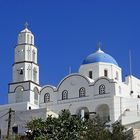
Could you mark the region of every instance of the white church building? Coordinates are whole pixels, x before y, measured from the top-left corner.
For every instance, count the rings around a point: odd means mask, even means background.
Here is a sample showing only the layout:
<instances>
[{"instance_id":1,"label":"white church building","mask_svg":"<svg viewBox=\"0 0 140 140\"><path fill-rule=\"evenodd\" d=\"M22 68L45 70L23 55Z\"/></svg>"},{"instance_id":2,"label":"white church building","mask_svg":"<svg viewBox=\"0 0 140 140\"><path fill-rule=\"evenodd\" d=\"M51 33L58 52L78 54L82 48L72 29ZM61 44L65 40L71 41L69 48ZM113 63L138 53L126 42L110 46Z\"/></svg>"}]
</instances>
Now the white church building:
<instances>
[{"instance_id":1,"label":"white church building","mask_svg":"<svg viewBox=\"0 0 140 140\"><path fill-rule=\"evenodd\" d=\"M0 106L0 115L3 109L4 110L11 108L22 118L22 113L27 115L26 118L27 121L33 118L35 113L27 113L29 111L39 113L35 117L39 117L43 110L43 117L47 117L48 114L52 114L56 117L62 109L69 109L73 115L79 115L87 118L91 117L95 115L99 115L102 120L107 121L114 122L121 119L122 124L127 126L131 126L136 128L140 128L139 124L140 120L140 80L132 75L125 77L125 81L122 81L122 70L119 65L113 57L106 53L100 48L95 52L84 58L83 62L80 67L77 73L73 73L63 78L60 82L57 87L51 85L47 85L41 86L39 83L39 66L37 63L37 48L34 43L34 36L30 30L26 27L25 29L20 32L18 36L17 45L15 48L15 56L14 63L12 69L12 81L9 85L8 92L8 104ZM5 131L2 126L3 122L7 125L3 118L0 118L1 124L1 130L4 135ZM14 118L13 124L17 124L18 126L18 121ZM30 114L29 118L28 114Z\"/></svg>"}]
</instances>

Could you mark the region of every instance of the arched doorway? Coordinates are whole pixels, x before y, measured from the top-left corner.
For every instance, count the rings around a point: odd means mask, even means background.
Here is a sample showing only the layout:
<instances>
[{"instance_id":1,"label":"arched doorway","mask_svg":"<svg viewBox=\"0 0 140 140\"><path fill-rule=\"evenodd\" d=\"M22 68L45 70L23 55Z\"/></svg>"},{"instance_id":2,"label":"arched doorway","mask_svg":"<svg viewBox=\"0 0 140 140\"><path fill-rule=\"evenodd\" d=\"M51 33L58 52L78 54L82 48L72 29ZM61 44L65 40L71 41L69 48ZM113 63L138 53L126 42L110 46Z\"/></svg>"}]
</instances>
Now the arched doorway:
<instances>
[{"instance_id":1,"label":"arched doorway","mask_svg":"<svg viewBox=\"0 0 140 140\"><path fill-rule=\"evenodd\" d=\"M78 109L77 114L83 119L89 119L90 116L88 115L90 115L89 112L88 108L86 107L80 107L82 108Z\"/></svg>"},{"instance_id":2,"label":"arched doorway","mask_svg":"<svg viewBox=\"0 0 140 140\"><path fill-rule=\"evenodd\" d=\"M109 106L107 104L103 104L99 106L98 106L96 110L96 113L99 117L101 121L106 122L110 121L110 115Z\"/></svg>"}]
</instances>

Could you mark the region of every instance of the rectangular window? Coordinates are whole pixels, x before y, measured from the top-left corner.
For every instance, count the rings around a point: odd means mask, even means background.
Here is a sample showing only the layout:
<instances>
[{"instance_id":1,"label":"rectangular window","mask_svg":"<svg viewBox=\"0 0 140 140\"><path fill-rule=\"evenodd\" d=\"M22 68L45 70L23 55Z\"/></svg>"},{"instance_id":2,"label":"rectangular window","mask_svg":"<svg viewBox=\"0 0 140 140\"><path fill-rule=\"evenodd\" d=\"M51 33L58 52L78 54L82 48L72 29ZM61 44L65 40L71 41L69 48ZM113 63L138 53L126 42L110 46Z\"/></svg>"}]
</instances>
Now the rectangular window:
<instances>
[{"instance_id":1,"label":"rectangular window","mask_svg":"<svg viewBox=\"0 0 140 140\"><path fill-rule=\"evenodd\" d=\"M107 77L108 77L108 71L106 70L104 70L104 76Z\"/></svg>"},{"instance_id":2,"label":"rectangular window","mask_svg":"<svg viewBox=\"0 0 140 140\"><path fill-rule=\"evenodd\" d=\"M1 135L1 128L0 131L0 140L2 138Z\"/></svg>"},{"instance_id":3,"label":"rectangular window","mask_svg":"<svg viewBox=\"0 0 140 140\"><path fill-rule=\"evenodd\" d=\"M116 80L118 80L119 79L118 72L116 72Z\"/></svg>"},{"instance_id":4,"label":"rectangular window","mask_svg":"<svg viewBox=\"0 0 140 140\"><path fill-rule=\"evenodd\" d=\"M91 78L93 78L92 71L89 71L89 78L93 79Z\"/></svg>"}]
</instances>

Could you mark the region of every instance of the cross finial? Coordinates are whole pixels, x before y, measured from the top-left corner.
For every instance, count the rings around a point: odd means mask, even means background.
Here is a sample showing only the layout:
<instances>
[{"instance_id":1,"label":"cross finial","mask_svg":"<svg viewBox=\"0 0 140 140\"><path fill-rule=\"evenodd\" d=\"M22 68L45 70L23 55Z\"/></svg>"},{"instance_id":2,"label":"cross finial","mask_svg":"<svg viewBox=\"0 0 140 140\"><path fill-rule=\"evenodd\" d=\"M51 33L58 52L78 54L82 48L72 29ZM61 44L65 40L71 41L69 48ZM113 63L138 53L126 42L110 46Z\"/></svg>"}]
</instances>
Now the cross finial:
<instances>
[{"instance_id":1,"label":"cross finial","mask_svg":"<svg viewBox=\"0 0 140 140\"><path fill-rule=\"evenodd\" d=\"M102 45L101 42L98 42L97 45L98 50L100 50Z\"/></svg>"},{"instance_id":2,"label":"cross finial","mask_svg":"<svg viewBox=\"0 0 140 140\"><path fill-rule=\"evenodd\" d=\"M26 29L28 27L28 23L26 22L24 26L25 26Z\"/></svg>"}]
</instances>

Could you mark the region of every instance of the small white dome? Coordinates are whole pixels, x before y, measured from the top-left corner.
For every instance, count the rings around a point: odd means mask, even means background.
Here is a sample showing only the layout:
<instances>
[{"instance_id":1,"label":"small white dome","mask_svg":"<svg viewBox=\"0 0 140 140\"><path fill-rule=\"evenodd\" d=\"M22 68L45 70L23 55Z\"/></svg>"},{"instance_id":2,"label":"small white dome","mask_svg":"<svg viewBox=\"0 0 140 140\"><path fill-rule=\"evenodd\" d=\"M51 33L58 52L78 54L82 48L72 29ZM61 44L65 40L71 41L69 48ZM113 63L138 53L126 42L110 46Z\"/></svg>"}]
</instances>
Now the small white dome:
<instances>
[{"instance_id":1,"label":"small white dome","mask_svg":"<svg viewBox=\"0 0 140 140\"><path fill-rule=\"evenodd\" d=\"M31 33L31 31L26 27L25 29L20 32L22 33Z\"/></svg>"},{"instance_id":2,"label":"small white dome","mask_svg":"<svg viewBox=\"0 0 140 140\"><path fill-rule=\"evenodd\" d=\"M26 44L24 43L29 44L35 45L34 44L34 36L31 31L27 28L27 27L26 25L25 29L20 32L18 36L18 40L17 43L20 44Z\"/></svg>"}]
</instances>

